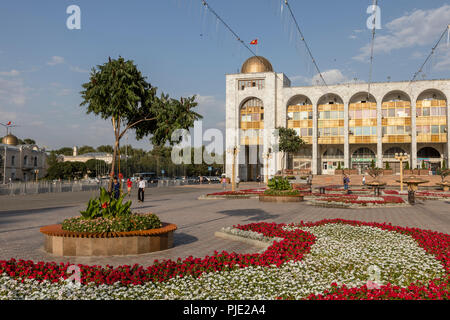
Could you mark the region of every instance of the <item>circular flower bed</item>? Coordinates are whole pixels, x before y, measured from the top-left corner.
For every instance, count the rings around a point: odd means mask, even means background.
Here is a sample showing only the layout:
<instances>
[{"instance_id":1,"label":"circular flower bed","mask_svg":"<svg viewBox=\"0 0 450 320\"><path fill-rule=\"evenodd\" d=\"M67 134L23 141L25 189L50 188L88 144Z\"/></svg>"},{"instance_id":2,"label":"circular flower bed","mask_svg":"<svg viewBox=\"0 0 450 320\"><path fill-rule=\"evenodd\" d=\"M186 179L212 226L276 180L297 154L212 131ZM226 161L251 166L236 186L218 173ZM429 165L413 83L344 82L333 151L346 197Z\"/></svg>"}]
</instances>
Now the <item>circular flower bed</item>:
<instances>
[{"instance_id":1,"label":"circular flower bed","mask_svg":"<svg viewBox=\"0 0 450 320\"><path fill-rule=\"evenodd\" d=\"M138 266L105 267L80 265L82 286L67 287L62 280L69 277L67 270L70 265L19 260L0 261L0 299L277 299L281 298L310 299L450 299L450 258L450 235L416 228L396 227L391 225L337 219L293 225L266 223L256 223L235 227L242 230L261 233L266 237L278 237L284 240L274 242L265 252L258 254L242 254L222 252L207 257L157 261L150 267ZM370 282L373 269L379 269L379 277L375 277L376 287Z\"/></svg>"},{"instance_id":2,"label":"circular flower bed","mask_svg":"<svg viewBox=\"0 0 450 320\"><path fill-rule=\"evenodd\" d=\"M75 217L63 220L62 229L66 231L79 232L101 233L112 232L124 232L160 228L162 225L160 220L154 213L150 213L146 214L133 214L109 218L100 217L93 219L86 219L82 217Z\"/></svg>"}]
</instances>

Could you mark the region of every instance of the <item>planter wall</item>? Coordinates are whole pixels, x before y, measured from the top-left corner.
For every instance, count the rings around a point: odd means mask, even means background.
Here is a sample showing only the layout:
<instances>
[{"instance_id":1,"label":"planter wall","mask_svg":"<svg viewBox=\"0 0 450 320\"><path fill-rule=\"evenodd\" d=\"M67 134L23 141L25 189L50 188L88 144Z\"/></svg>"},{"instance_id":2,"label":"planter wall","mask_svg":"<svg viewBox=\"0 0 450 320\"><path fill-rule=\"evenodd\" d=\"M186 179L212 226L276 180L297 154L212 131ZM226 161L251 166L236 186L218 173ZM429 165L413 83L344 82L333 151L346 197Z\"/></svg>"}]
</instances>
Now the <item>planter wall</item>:
<instances>
[{"instance_id":1,"label":"planter wall","mask_svg":"<svg viewBox=\"0 0 450 320\"><path fill-rule=\"evenodd\" d=\"M350 175L354 175L358 174L358 170L354 169L343 169L341 170L335 169L334 174L337 175L341 175L345 173L345 174Z\"/></svg>"},{"instance_id":2,"label":"planter wall","mask_svg":"<svg viewBox=\"0 0 450 320\"><path fill-rule=\"evenodd\" d=\"M384 169L383 171L383 175L393 175L393 170L391 169Z\"/></svg>"},{"instance_id":3,"label":"planter wall","mask_svg":"<svg viewBox=\"0 0 450 320\"><path fill-rule=\"evenodd\" d=\"M110 233L82 233L65 231L60 224L45 226L39 230L45 235L45 250L49 253L59 256L102 256L121 255L140 254L163 250L173 247L173 233L178 227L173 224L164 223L162 228L138 231Z\"/></svg>"},{"instance_id":4,"label":"planter wall","mask_svg":"<svg viewBox=\"0 0 450 320\"><path fill-rule=\"evenodd\" d=\"M281 196L263 195L259 195L259 201L264 202L276 202L280 203L293 202L299 202L303 201L303 196L299 195L300 196Z\"/></svg>"}]
</instances>

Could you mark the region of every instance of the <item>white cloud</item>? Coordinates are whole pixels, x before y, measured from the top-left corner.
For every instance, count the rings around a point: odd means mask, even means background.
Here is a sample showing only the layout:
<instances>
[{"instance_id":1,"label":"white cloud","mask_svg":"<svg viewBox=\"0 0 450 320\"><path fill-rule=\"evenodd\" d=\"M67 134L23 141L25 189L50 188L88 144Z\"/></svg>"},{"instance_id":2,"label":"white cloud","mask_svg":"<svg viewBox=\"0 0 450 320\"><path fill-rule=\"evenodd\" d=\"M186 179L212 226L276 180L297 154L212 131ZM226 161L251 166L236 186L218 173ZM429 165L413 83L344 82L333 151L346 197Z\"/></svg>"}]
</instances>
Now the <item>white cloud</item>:
<instances>
[{"instance_id":1,"label":"white cloud","mask_svg":"<svg viewBox=\"0 0 450 320\"><path fill-rule=\"evenodd\" d=\"M224 122L225 118L225 102L220 100L214 96L203 95L197 94L196 99L198 106L193 110L203 116L203 128L216 128L221 130L225 130L225 126Z\"/></svg>"},{"instance_id":2,"label":"white cloud","mask_svg":"<svg viewBox=\"0 0 450 320\"><path fill-rule=\"evenodd\" d=\"M7 76L17 76L21 73L20 72L14 69L13 69L9 71L4 71L0 72L0 75Z\"/></svg>"},{"instance_id":3,"label":"white cloud","mask_svg":"<svg viewBox=\"0 0 450 320\"><path fill-rule=\"evenodd\" d=\"M430 45L437 41L445 27L449 23L450 11L450 5L446 4L438 8L427 10L417 9L391 21L383 26L383 31L387 31L387 34L380 35L375 38L374 49L374 53L389 53L394 50L416 46ZM360 54L352 58L361 61L366 61L370 55L370 42L360 49Z\"/></svg>"},{"instance_id":4,"label":"white cloud","mask_svg":"<svg viewBox=\"0 0 450 320\"><path fill-rule=\"evenodd\" d=\"M345 83L349 81L349 79L343 75L341 71L337 69L333 69L322 72L322 75L326 83L329 85L341 83ZM310 82L313 85L321 85L324 83L321 79L319 74L315 74L317 75L313 76Z\"/></svg>"},{"instance_id":5,"label":"white cloud","mask_svg":"<svg viewBox=\"0 0 450 320\"><path fill-rule=\"evenodd\" d=\"M11 104L18 106L23 106L27 100L26 93L28 89L24 85L23 80L19 79L11 80L7 80L0 78L0 102Z\"/></svg>"},{"instance_id":6,"label":"white cloud","mask_svg":"<svg viewBox=\"0 0 450 320\"><path fill-rule=\"evenodd\" d=\"M72 93L72 91L74 90L65 88L60 90L59 91L57 94L59 96L66 96Z\"/></svg>"},{"instance_id":7,"label":"white cloud","mask_svg":"<svg viewBox=\"0 0 450 320\"><path fill-rule=\"evenodd\" d=\"M355 40L353 39L357 39L357 36L355 35L350 35L349 38Z\"/></svg>"},{"instance_id":8,"label":"white cloud","mask_svg":"<svg viewBox=\"0 0 450 320\"><path fill-rule=\"evenodd\" d=\"M52 66L64 63L64 58L59 56L52 56L51 60L48 62L46 63L51 66Z\"/></svg>"},{"instance_id":9,"label":"white cloud","mask_svg":"<svg viewBox=\"0 0 450 320\"><path fill-rule=\"evenodd\" d=\"M89 73L89 70L83 69L77 66L70 66L70 70L74 72L83 73Z\"/></svg>"},{"instance_id":10,"label":"white cloud","mask_svg":"<svg viewBox=\"0 0 450 320\"><path fill-rule=\"evenodd\" d=\"M450 48L449 48L439 56L439 58L437 62L434 66L433 68L434 70L443 71L449 71L450 69Z\"/></svg>"}]
</instances>

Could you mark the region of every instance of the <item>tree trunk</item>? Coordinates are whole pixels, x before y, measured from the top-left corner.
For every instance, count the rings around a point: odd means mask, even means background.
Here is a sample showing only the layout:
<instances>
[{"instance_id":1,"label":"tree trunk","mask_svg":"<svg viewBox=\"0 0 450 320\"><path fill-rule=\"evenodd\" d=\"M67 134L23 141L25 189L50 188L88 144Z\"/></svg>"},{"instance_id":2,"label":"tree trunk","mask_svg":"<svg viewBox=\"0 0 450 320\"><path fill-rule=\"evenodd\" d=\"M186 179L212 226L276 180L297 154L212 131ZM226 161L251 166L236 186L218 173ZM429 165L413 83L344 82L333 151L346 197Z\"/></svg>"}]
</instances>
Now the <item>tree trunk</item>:
<instances>
[{"instance_id":1,"label":"tree trunk","mask_svg":"<svg viewBox=\"0 0 450 320\"><path fill-rule=\"evenodd\" d=\"M115 136L115 142L113 152L113 156L111 166L110 176L108 190L110 194L112 191L112 186L113 178L115 170L115 166L117 151L118 146L119 142L118 137L119 139L118 134L116 125L117 125L115 118L113 116L112 120Z\"/></svg>"}]
</instances>

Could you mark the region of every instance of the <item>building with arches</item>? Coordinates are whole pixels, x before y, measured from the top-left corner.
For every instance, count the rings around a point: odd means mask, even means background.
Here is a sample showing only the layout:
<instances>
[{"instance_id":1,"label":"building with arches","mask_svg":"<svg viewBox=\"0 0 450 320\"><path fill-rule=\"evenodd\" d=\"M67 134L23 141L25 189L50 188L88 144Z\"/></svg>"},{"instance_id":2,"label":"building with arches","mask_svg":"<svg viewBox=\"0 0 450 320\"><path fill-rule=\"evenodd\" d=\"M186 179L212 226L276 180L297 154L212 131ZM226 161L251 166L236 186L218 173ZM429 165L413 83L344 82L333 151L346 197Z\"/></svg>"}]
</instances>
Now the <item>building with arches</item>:
<instances>
[{"instance_id":1,"label":"building with arches","mask_svg":"<svg viewBox=\"0 0 450 320\"><path fill-rule=\"evenodd\" d=\"M408 165L412 168L426 167L433 171L445 161L448 167L448 159L450 151L448 123L450 112L448 101L450 94L450 79L372 83L368 94L368 83L348 83L324 86L303 86L293 87L286 74L275 72L271 63L265 57L255 56L245 60L240 73L226 75L226 149L230 150L235 146L239 146L239 154L237 158L237 174L242 181L255 180L258 176L273 175L283 168L309 171L313 174L333 174L336 167L358 169L361 173L374 161L378 167L385 168L387 164L395 173L400 169L398 161L394 158L395 153L404 152L409 155ZM277 127L293 128L306 143L301 152L285 157L277 150L274 132ZM227 152L226 165L226 174L231 177L233 157L231 152Z\"/></svg>"},{"instance_id":2,"label":"building with arches","mask_svg":"<svg viewBox=\"0 0 450 320\"><path fill-rule=\"evenodd\" d=\"M8 134L2 138L0 145L0 184L17 181L33 181L37 178L43 178L47 173L47 155L45 149L41 148L36 145L20 145L17 137L11 134Z\"/></svg>"}]
</instances>

